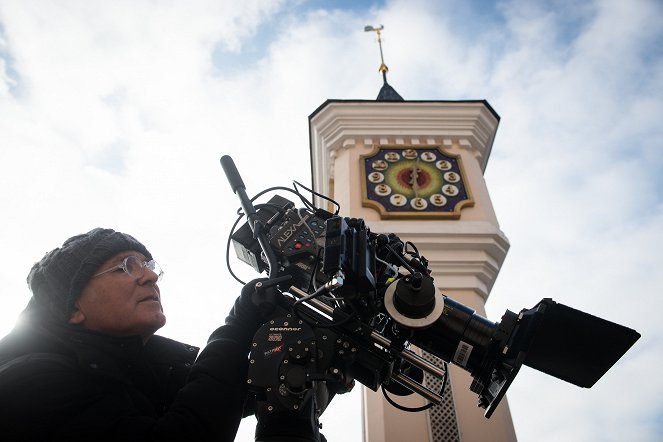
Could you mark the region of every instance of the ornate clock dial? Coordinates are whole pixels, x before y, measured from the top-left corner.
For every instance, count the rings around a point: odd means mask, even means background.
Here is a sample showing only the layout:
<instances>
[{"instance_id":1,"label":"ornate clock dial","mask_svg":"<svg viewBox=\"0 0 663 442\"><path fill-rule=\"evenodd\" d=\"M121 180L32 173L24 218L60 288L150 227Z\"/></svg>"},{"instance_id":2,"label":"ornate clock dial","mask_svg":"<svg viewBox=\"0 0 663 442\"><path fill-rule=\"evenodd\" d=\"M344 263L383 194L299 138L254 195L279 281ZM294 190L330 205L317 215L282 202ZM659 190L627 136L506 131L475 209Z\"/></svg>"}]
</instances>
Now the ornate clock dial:
<instances>
[{"instance_id":1,"label":"ornate clock dial","mask_svg":"<svg viewBox=\"0 0 663 442\"><path fill-rule=\"evenodd\" d=\"M363 165L363 205L378 209L383 217L409 217L414 216L459 218L461 207L473 204L465 181L460 158L446 153L435 147L420 148L408 147L379 147L375 152L362 157Z\"/></svg>"}]
</instances>

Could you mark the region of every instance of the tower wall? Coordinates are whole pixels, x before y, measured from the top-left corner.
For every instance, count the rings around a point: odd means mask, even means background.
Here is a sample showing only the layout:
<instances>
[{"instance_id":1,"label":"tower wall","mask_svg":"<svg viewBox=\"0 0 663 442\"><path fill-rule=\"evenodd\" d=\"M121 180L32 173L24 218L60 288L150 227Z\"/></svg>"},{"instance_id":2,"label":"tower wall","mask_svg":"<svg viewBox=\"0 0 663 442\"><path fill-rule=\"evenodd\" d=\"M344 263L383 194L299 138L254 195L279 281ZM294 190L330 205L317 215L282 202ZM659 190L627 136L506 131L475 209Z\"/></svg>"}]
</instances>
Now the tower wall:
<instances>
[{"instance_id":1,"label":"tower wall","mask_svg":"<svg viewBox=\"0 0 663 442\"><path fill-rule=\"evenodd\" d=\"M390 102L368 101L327 101L310 118L312 171L315 190L336 200L341 206L340 215L364 219L374 233L396 233L402 240L414 242L421 254L427 258L436 284L443 293L485 316L484 305L509 248L508 240L500 229L483 176L499 120L499 118L485 101L457 102ZM437 146L461 158L474 205L462 209L459 219L382 219L378 211L362 205L361 155L366 155L380 145L411 147ZM490 420L484 418L475 394L469 391L471 376L459 367L452 367L450 374L450 394L442 405L427 412L409 413L398 410L384 400L381 393L364 389L364 440L368 442L461 440L466 441L512 441L516 438L507 402L503 400ZM424 401L415 395L398 399L407 407L423 406ZM424 354L427 359L435 356ZM325 205L321 199L317 205Z\"/></svg>"}]
</instances>

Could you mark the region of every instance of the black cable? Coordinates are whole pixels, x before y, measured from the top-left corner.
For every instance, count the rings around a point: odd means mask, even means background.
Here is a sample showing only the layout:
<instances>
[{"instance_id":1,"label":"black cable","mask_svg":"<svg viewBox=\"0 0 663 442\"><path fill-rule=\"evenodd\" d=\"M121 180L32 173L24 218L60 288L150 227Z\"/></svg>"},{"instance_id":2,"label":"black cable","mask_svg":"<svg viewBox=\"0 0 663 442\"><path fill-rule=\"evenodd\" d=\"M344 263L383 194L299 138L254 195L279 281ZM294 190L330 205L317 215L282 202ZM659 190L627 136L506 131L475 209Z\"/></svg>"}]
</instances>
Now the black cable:
<instances>
[{"instance_id":1,"label":"black cable","mask_svg":"<svg viewBox=\"0 0 663 442\"><path fill-rule=\"evenodd\" d=\"M409 254L410 254L416 258L420 257L417 247L411 242L406 240L404 249L404 253ZM412 252L408 250L408 246L412 248L414 252Z\"/></svg>"},{"instance_id":2,"label":"black cable","mask_svg":"<svg viewBox=\"0 0 663 442\"><path fill-rule=\"evenodd\" d=\"M239 217L234 223L229 233L226 248L226 262L227 268L232 277L241 284L245 284L233 271L230 263L229 254L231 239L240 220L245 216L242 211L241 207L236 211ZM294 194L304 201L303 196L296 189L280 186L275 186L264 190L249 199L252 202L267 193L272 191L283 190ZM273 204L265 203L266 204L256 205L256 209L269 205L279 210L282 208ZM314 208L310 202L307 202L309 206Z\"/></svg>"},{"instance_id":3,"label":"black cable","mask_svg":"<svg viewBox=\"0 0 663 442\"><path fill-rule=\"evenodd\" d=\"M431 408L435 405L431 402L423 406L411 408L403 406L397 403L388 395L384 385L382 385L381 388L383 395L387 401L393 406L398 409L402 411L409 412L418 412L427 410Z\"/></svg>"},{"instance_id":4,"label":"black cable","mask_svg":"<svg viewBox=\"0 0 663 442\"><path fill-rule=\"evenodd\" d=\"M319 296L323 294L325 291L325 287L323 286L314 291L314 292L296 300L292 306L293 310L297 308L297 306L304 302Z\"/></svg>"},{"instance_id":5,"label":"black cable","mask_svg":"<svg viewBox=\"0 0 663 442\"><path fill-rule=\"evenodd\" d=\"M232 235L234 234L238 224L245 216L241 208L238 208L237 211L238 218L236 219L231 228L227 238L226 251L226 262L227 268L232 277L243 286L246 283L240 279L233 271L230 263L229 254L230 246L232 239ZM256 210L266 207L271 207L277 209L278 212L283 208L273 203L266 202L268 203L259 204L255 205ZM257 198L260 194L251 199L251 201ZM292 189L284 188L290 190Z\"/></svg>"},{"instance_id":6,"label":"black cable","mask_svg":"<svg viewBox=\"0 0 663 442\"><path fill-rule=\"evenodd\" d=\"M280 186L276 186L264 190L260 192L250 199L253 203L254 200L271 191L282 190L292 193L298 196L301 194L297 192L297 191L287 187Z\"/></svg>"},{"instance_id":7,"label":"black cable","mask_svg":"<svg viewBox=\"0 0 663 442\"><path fill-rule=\"evenodd\" d=\"M436 405L432 402L420 407L415 407L411 408L403 406L397 403L388 395L383 384L381 387L384 397L392 406L402 411L409 412L418 412L427 410L431 408ZM443 397L444 390L446 385L448 381L448 364L444 362L444 366L445 372L441 388L439 392L439 396Z\"/></svg>"},{"instance_id":8,"label":"black cable","mask_svg":"<svg viewBox=\"0 0 663 442\"><path fill-rule=\"evenodd\" d=\"M232 234L234 233L236 227L239 222L244 216L243 212L236 220L231 228L230 232L228 236L226 248L226 260L227 268L232 277L242 285L245 285L245 282L240 279L240 278L236 276L231 267L229 256L229 251L232 238Z\"/></svg>"},{"instance_id":9,"label":"black cable","mask_svg":"<svg viewBox=\"0 0 663 442\"><path fill-rule=\"evenodd\" d=\"M310 192L310 193L323 199L331 203L336 206L336 211L335 209L334 215L338 214L340 210L340 204L338 203L334 200L307 187L296 181L293 181L293 186L294 184L295 189L299 186ZM304 197L299 197L302 198Z\"/></svg>"},{"instance_id":10,"label":"black cable","mask_svg":"<svg viewBox=\"0 0 663 442\"><path fill-rule=\"evenodd\" d=\"M415 269L411 266L409 264L403 257L392 248L389 244L385 244L384 246L395 258L399 260L402 266L406 268L410 274L414 274L415 273Z\"/></svg>"},{"instance_id":11,"label":"black cable","mask_svg":"<svg viewBox=\"0 0 663 442\"><path fill-rule=\"evenodd\" d=\"M318 266L320 258L320 256L324 248L322 247L318 247L318 249L314 263L313 269L310 276L308 286L308 291L312 288L316 290L317 290L317 287L315 287L315 277L317 273Z\"/></svg>"},{"instance_id":12,"label":"black cable","mask_svg":"<svg viewBox=\"0 0 663 442\"><path fill-rule=\"evenodd\" d=\"M300 199L306 208L307 208L312 211L316 209L313 203L304 197L301 193L297 187L298 185L305 188L306 190L310 190L296 181L293 181L293 186Z\"/></svg>"}]
</instances>

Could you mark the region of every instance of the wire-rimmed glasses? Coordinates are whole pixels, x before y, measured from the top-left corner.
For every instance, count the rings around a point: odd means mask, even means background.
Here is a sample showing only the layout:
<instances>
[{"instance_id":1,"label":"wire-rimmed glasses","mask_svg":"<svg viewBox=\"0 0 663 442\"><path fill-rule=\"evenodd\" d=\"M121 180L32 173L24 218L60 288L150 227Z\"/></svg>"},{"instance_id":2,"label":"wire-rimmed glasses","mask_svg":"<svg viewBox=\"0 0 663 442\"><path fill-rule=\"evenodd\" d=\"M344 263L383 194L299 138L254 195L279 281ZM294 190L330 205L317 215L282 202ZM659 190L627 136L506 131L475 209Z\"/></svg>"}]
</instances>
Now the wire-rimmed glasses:
<instances>
[{"instance_id":1,"label":"wire-rimmed glasses","mask_svg":"<svg viewBox=\"0 0 663 442\"><path fill-rule=\"evenodd\" d=\"M123 259L123 261L119 264L94 275L92 276L95 277L114 271L121 269L131 277L137 280L144 276L145 267L157 275L157 281L161 280L164 272L157 262L154 260L144 261L133 255L130 255Z\"/></svg>"}]
</instances>

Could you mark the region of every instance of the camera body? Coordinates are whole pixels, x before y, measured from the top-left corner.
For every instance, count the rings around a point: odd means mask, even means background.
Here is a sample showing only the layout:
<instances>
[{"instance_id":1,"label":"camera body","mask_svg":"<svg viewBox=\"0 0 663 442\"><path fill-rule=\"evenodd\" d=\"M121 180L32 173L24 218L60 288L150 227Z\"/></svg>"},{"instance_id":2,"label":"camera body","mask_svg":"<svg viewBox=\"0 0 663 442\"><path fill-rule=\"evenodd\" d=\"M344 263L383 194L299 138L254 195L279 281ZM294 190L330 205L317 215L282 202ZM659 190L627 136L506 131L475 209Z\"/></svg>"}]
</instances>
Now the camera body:
<instances>
[{"instance_id":1,"label":"camera body","mask_svg":"<svg viewBox=\"0 0 663 442\"><path fill-rule=\"evenodd\" d=\"M581 387L589 388L603 376L641 336L636 331L546 299L518 314L507 310L498 324L480 316L471 309L440 293L432 279L427 260L419 254L414 244L401 241L395 234L373 234L361 219L343 218L312 206L295 188L295 192L307 208L298 210L290 200L277 196L256 209L231 158L223 155L221 163L233 192L238 196L247 223L230 236L238 257L259 272L268 271L269 278L255 283L253 300L262 311L271 311L272 315L253 337L247 383L256 397L256 441L297 440L320 440L318 418L334 395L351 389L355 379L375 391L379 387L399 395L416 393L428 400L430 405L405 411L418 411L442 402L442 392L433 392L422 385L423 373L439 378L444 390L448 373L446 362L454 363L470 373L473 379L469 390L476 392L485 417L490 417L523 364ZM409 349L412 344L443 360L443 370ZM386 400L399 408L404 408L396 403L385 393Z\"/></svg>"},{"instance_id":2,"label":"camera body","mask_svg":"<svg viewBox=\"0 0 663 442\"><path fill-rule=\"evenodd\" d=\"M469 372L473 379L470 390L475 392L486 417L490 417L523 364L583 387L591 387L628 349L641 336L635 331L546 299L518 314L507 310L499 322L492 322L467 307L440 293L431 277L427 260L419 254L413 244L403 242L396 235L372 233L362 219L344 218L320 209L297 209L291 201L277 195L255 213L253 226L249 221L230 237L238 257L260 273L277 266L274 288L279 294L279 306L272 318L256 334L252 350L249 383L256 396L270 410L296 412L312 397L322 410L334 394L350 390L355 379L375 391L381 386L395 394L417 393L435 404L441 403L441 392L434 392L421 385L422 372L446 380L446 372L408 349L414 345ZM257 238L263 234L270 249L265 252Z\"/></svg>"},{"instance_id":3,"label":"camera body","mask_svg":"<svg viewBox=\"0 0 663 442\"><path fill-rule=\"evenodd\" d=\"M333 215L323 210L318 210L312 213L303 209L296 209L292 202L276 194L257 211L264 232L278 260L280 274L286 274L292 277L291 284L301 288L307 287L311 282L311 277L319 278L319 282L323 283L328 280L323 273L317 271L316 262L324 245L325 231L326 227L325 221ZM262 273L268 269L268 263L262 250L248 222L234 233L231 237L234 248L238 258L253 267L257 272Z\"/></svg>"}]
</instances>

